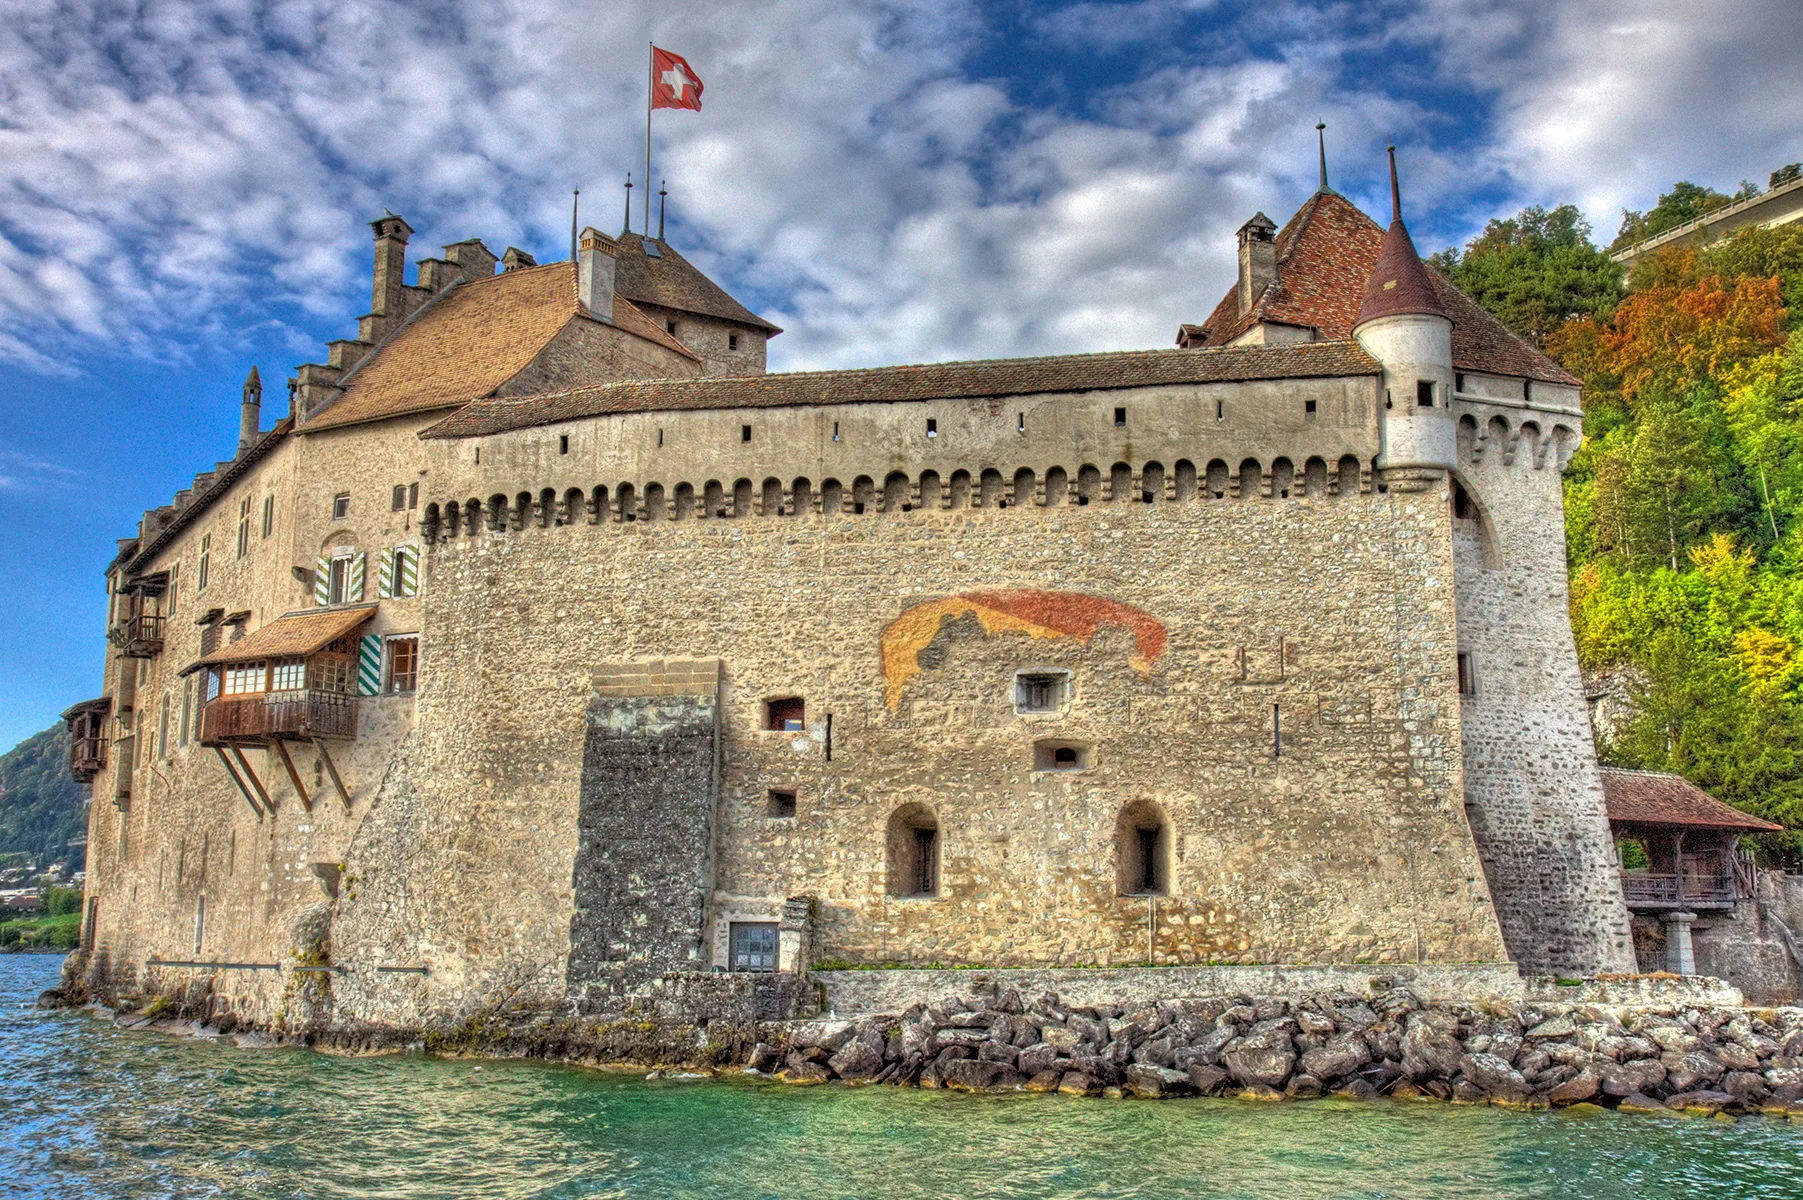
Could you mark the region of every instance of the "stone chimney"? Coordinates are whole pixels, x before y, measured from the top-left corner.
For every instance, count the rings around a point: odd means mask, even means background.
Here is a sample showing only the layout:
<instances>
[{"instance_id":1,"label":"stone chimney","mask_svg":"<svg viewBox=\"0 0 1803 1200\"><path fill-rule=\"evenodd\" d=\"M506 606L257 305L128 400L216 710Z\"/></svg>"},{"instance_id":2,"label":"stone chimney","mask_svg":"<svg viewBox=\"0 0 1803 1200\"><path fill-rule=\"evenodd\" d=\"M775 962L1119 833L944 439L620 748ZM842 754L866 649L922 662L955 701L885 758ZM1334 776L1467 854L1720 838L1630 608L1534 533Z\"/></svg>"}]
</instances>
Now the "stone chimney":
<instances>
[{"instance_id":1,"label":"stone chimney","mask_svg":"<svg viewBox=\"0 0 1803 1200\"><path fill-rule=\"evenodd\" d=\"M375 248L370 329L364 340L377 343L405 318L404 279L406 260L406 247L413 230L400 216L386 215L371 222L375 240Z\"/></svg>"},{"instance_id":2,"label":"stone chimney","mask_svg":"<svg viewBox=\"0 0 1803 1200\"><path fill-rule=\"evenodd\" d=\"M1276 278L1275 225L1260 211L1238 230L1238 312L1242 316L1249 312L1268 284Z\"/></svg>"},{"instance_id":3,"label":"stone chimney","mask_svg":"<svg viewBox=\"0 0 1803 1200\"><path fill-rule=\"evenodd\" d=\"M444 258L457 265L460 277L468 282L493 277L498 259L479 239L469 239L444 247Z\"/></svg>"},{"instance_id":4,"label":"stone chimney","mask_svg":"<svg viewBox=\"0 0 1803 1200\"><path fill-rule=\"evenodd\" d=\"M241 407L240 437L237 451L242 454L256 442L259 433L262 386L257 368L253 365L243 387Z\"/></svg>"},{"instance_id":5,"label":"stone chimney","mask_svg":"<svg viewBox=\"0 0 1803 1200\"><path fill-rule=\"evenodd\" d=\"M581 232L577 259L578 271L578 299L591 317L611 324L614 297L616 241L590 226Z\"/></svg>"}]
</instances>

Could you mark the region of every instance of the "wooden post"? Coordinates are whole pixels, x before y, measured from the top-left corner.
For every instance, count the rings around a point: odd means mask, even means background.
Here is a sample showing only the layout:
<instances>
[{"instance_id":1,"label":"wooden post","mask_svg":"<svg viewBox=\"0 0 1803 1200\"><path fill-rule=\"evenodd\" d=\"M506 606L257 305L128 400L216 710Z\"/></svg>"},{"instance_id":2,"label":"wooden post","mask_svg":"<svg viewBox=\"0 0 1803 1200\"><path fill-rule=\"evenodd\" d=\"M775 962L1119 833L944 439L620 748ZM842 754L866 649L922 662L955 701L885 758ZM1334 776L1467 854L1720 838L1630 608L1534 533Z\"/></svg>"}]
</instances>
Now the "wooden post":
<instances>
[{"instance_id":1,"label":"wooden post","mask_svg":"<svg viewBox=\"0 0 1803 1200\"><path fill-rule=\"evenodd\" d=\"M275 749L297 794L307 811L311 812L311 799L299 773L294 764L283 739L278 737L273 739Z\"/></svg>"},{"instance_id":2,"label":"wooden post","mask_svg":"<svg viewBox=\"0 0 1803 1200\"><path fill-rule=\"evenodd\" d=\"M250 790L242 780L226 755L223 746L214 746L215 751L228 774L238 789L256 813L260 822L266 814Z\"/></svg>"},{"instance_id":3,"label":"wooden post","mask_svg":"<svg viewBox=\"0 0 1803 1200\"><path fill-rule=\"evenodd\" d=\"M336 767L322 739L313 736L312 742L327 772L339 794L347 813L351 807L351 799Z\"/></svg>"},{"instance_id":4,"label":"wooden post","mask_svg":"<svg viewBox=\"0 0 1803 1200\"><path fill-rule=\"evenodd\" d=\"M246 779L264 805L273 816L278 807L259 780L239 746L231 745L231 751Z\"/></svg>"}]
</instances>

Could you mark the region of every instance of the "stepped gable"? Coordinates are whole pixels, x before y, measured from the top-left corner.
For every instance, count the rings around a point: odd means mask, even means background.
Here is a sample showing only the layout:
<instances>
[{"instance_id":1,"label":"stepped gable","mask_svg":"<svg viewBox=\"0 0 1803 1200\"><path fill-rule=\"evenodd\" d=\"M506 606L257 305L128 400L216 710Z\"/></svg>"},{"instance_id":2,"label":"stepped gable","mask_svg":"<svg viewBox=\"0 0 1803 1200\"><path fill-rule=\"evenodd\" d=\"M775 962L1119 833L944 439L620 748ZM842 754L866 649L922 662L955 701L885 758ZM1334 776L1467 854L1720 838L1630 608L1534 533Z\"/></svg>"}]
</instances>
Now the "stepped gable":
<instances>
[{"instance_id":1,"label":"stepped gable","mask_svg":"<svg viewBox=\"0 0 1803 1200\"><path fill-rule=\"evenodd\" d=\"M627 231L617 236L615 291L633 301L717 318L764 330L772 337L783 330L751 312L687 260L664 240L652 239L660 253L653 258L644 251L645 236Z\"/></svg>"},{"instance_id":2,"label":"stepped gable","mask_svg":"<svg viewBox=\"0 0 1803 1200\"><path fill-rule=\"evenodd\" d=\"M448 438L478 436L606 414L722 408L768 408L1078 392L1180 384L1379 375L1382 366L1354 341L1195 350L1157 350L973 361L755 376L623 381L534 396L494 398L477 401L422 432L421 437Z\"/></svg>"},{"instance_id":3,"label":"stepped gable","mask_svg":"<svg viewBox=\"0 0 1803 1200\"><path fill-rule=\"evenodd\" d=\"M1312 327L1323 340L1347 339L1357 321L1367 284L1376 270L1386 234L1382 228L1349 201L1329 190L1315 193L1280 230L1276 239L1277 275L1243 317L1238 313L1237 288L1230 288L1203 326L1183 325L1178 339L1188 345L1223 346L1260 322ZM1423 262L1422 273L1431 284L1438 307L1453 323L1452 349L1454 369L1480 371L1576 386L1579 382Z\"/></svg>"},{"instance_id":4,"label":"stepped gable","mask_svg":"<svg viewBox=\"0 0 1803 1200\"><path fill-rule=\"evenodd\" d=\"M1625 769L1605 766L1601 770L1608 820L1613 823L1630 824L1677 825L1740 830L1751 833L1782 831L1782 826L1764 821L1720 802L1683 777L1672 773Z\"/></svg>"},{"instance_id":5,"label":"stepped gable","mask_svg":"<svg viewBox=\"0 0 1803 1200\"><path fill-rule=\"evenodd\" d=\"M492 394L529 365L574 318L589 319L578 302L576 264L564 261L457 283L435 296L341 380L342 393L302 421L303 432L459 406ZM692 358L696 356L616 290L612 317L615 326Z\"/></svg>"}]
</instances>

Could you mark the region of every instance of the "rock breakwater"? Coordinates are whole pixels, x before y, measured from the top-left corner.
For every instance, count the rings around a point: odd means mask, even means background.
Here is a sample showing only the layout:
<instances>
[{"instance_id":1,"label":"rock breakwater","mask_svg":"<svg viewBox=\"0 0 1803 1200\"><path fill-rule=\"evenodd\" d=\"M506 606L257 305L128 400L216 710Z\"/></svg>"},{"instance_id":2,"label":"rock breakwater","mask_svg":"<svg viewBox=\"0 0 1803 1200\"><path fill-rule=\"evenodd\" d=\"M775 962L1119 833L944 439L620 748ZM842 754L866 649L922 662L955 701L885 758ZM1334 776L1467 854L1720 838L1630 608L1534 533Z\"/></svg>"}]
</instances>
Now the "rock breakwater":
<instances>
[{"instance_id":1,"label":"rock breakwater","mask_svg":"<svg viewBox=\"0 0 1803 1200\"><path fill-rule=\"evenodd\" d=\"M1429 1004L1404 987L1366 997L1343 992L1299 998L1236 996L1175 999L1150 1003L1067 1006L1051 992L1029 1000L1008 989L989 997L949 996L896 1013L794 1024L752 1048L744 1066L795 1083L881 1084L979 1091L1013 1089L1081 1095L1160 1097L1237 1094L1252 1099L1309 1099L1326 1095L1428 1099L1538 1107L1591 1103L1631 1110L1760 1111L1803 1118L1803 1009L1688 1008L1630 1009L1538 1003Z\"/></svg>"}]
</instances>

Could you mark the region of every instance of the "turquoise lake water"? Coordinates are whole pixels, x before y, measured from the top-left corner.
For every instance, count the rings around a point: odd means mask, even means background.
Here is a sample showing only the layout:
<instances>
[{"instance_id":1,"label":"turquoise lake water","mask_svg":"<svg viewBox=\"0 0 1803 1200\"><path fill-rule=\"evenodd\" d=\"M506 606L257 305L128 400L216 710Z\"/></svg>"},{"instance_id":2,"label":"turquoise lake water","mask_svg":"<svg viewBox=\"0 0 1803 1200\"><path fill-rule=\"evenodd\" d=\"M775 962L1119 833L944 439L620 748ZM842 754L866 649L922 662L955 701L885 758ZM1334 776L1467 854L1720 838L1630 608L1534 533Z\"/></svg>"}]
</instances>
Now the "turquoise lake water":
<instances>
[{"instance_id":1,"label":"turquoise lake water","mask_svg":"<svg viewBox=\"0 0 1803 1200\"><path fill-rule=\"evenodd\" d=\"M813 1198L1272 1197L1289 1200L1344 1197L1762 1198L1803 1199L1803 1124L1753 1118L1736 1123L1595 1113L1523 1113L1440 1105L1324 1101L1270 1106L1222 1099L1146 1102L780 1085L751 1079L667 1081L534 1063L478 1063L411 1056L347 1059L300 1050L240 1050L233 1045L120 1032L82 1012L40 1012L30 1005L56 978L60 960L45 955L0 958L0 1197L306 1197L310 1198L549 1197Z\"/></svg>"}]
</instances>

